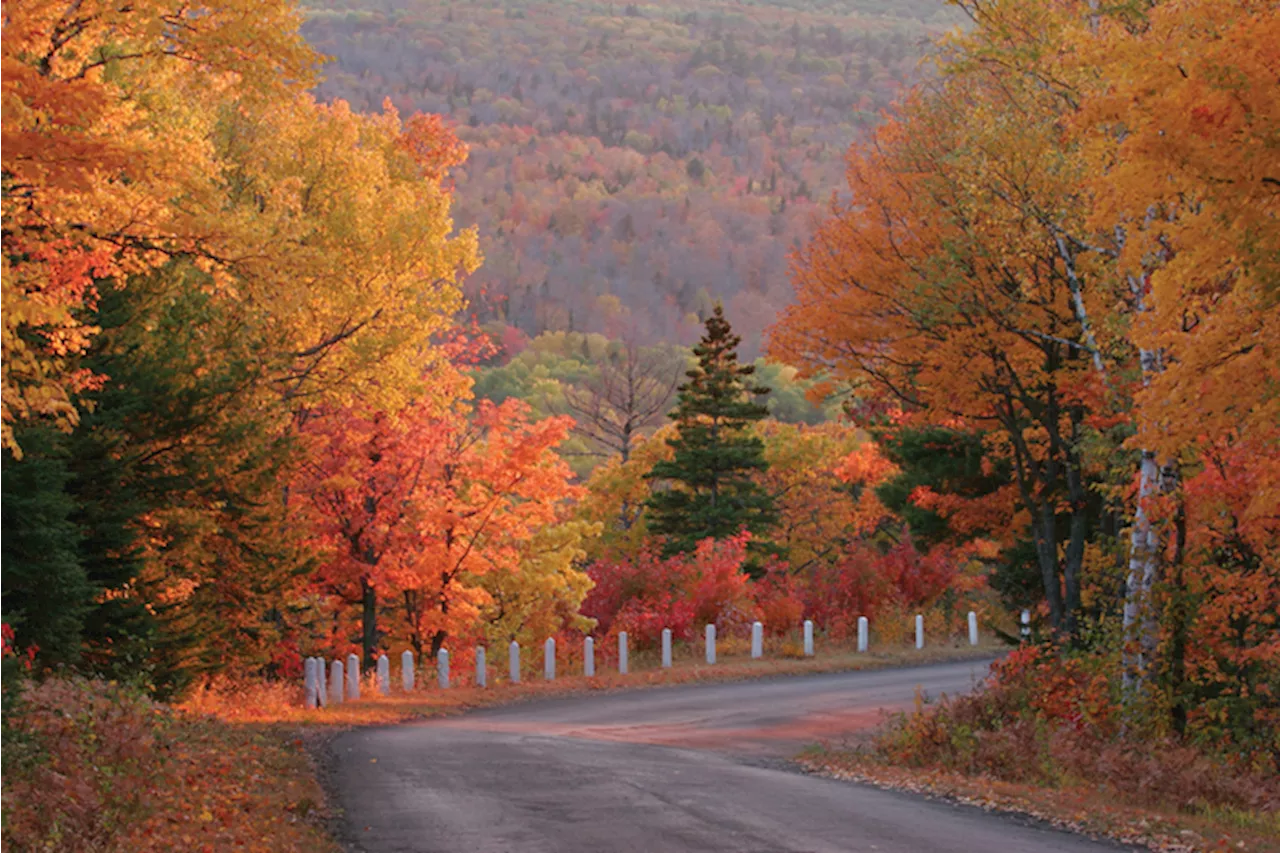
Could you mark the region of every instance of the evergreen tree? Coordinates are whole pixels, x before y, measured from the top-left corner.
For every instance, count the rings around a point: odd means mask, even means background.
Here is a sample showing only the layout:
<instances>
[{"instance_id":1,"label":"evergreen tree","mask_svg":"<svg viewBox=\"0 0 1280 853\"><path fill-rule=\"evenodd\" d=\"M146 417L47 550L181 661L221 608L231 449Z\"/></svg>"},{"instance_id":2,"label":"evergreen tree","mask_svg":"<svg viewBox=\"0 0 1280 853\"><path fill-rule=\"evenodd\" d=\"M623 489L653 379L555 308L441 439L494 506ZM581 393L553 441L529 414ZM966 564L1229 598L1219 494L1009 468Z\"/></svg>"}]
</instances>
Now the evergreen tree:
<instances>
[{"instance_id":1,"label":"evergreen tree","mask_svg":"<svg viewBox=\"0 0 1280 853\"><path fill-rule=\"evenodd\" d=\"M674 459L657 463L647 477L656 484L665 481L670 488L653 490L647 503L649 531L666 537L665 552L669 554L693 551L698 541L711 537L719 539L737 535L744 527L756 537L751 546L756 557L771 550L764 537L777 520L773 499L752 477L767 468L762 441L747 430L751 424L767 417L767 409L750 398L770 390L751 384L755 366L738 364L736 351L741 339L733 333L719 303L706 321L706 332L694 352L699 364L687 373L688 381L679 387L678 407L669 416L679 424L679 432L667 442L674 452Z\"/></svg>"},{"instance_id":2,"label":"evergreen tree","mask_svg":"<svg viewBox=\"0 0 1280 853\"><path fill-rule=\"evenodd\" d=\"M46 427L20 428L16 431L27 456L18 461L7 448L0 463L3 519L2 555L3 573L3 620L14 632L15 646L21 651L37 649L44 664L75 663L79 656L85 613L91 608L94 592L79 558L80 534L72 518L76 505L64 488L71 477L64 454L59 448L61 433Z\"/></svg>"}]
</instances>

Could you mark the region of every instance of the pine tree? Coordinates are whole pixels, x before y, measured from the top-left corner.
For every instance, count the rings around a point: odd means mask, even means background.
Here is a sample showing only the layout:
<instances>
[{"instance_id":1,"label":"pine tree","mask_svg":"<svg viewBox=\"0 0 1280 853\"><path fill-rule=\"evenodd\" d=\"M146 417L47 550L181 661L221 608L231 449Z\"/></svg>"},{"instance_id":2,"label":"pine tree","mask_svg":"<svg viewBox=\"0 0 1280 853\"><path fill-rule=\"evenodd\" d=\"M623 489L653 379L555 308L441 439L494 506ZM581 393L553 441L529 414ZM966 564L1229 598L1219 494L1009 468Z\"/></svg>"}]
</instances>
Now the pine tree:
<instances>
[{"instance_id":1,"label":"pine tree","mask_svg":"<svg viewBox=\"0 0 1280 853\"><path fill-rule=\"evenodd\" d=\"M754 535L752 550L756 557L748 565L756 566L759 556L772 550L763 538L777 521L773 499L752 477L767 468L762 440L748 432L749 425L768 416L767 409L750 398L770 390L751 384L755 366L738 364L736 352L739 342L718 303L706 323L706 332L694 351L699 364L687 373L688 381L679 387L678 407L669 416L679 424L678 434L667 440L675 458L655 464L648 476L655 485L665 481L669 488L653 490L647 502L649 531L666 537L665 551L668 555L693 551L699 541L709 537L720 539L735 535L745 528Z\"/></svg>"}]
</instances>

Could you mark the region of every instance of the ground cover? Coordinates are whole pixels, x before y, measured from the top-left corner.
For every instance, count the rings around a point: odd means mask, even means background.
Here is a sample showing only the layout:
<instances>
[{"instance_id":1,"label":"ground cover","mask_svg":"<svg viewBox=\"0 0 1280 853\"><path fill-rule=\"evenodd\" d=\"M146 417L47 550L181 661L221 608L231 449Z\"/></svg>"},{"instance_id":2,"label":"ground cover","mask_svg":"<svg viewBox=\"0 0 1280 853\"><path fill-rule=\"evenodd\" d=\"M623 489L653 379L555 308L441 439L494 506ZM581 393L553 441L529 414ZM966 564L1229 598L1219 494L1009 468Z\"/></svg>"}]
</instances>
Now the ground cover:
<instances>
[{"instance_id":1,"label":"ground cover","mask_svg":"<svg viewBox=\"0 0 1280 853\"><path fill-rule=\"evenodd\" d=\"M1026 647L994 664L992 676L975 692L955 697L918 697L915 713L895 715L884 727L857 740L811 749L801 761L814 772L955 799L987 808L1031 814L1074 829L1102 834L1162 851L1280 851L1280 777L1275 773L1274 743L1222 736L1211 742L1165 729L1127 711L1105 655L1064 654L1049 647Z\"/></svg>"}]
</instances>

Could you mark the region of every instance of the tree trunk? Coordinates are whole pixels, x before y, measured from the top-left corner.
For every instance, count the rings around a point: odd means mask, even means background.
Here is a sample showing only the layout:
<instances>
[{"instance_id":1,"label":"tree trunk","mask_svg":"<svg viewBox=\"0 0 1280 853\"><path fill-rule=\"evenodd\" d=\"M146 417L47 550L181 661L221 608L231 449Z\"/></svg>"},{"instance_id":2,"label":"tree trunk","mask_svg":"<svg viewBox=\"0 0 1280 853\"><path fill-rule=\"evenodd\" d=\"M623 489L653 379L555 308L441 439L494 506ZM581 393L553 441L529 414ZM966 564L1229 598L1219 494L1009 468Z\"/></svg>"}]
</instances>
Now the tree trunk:
<instances>
[{"instance_id":1,"label":"tree trunk","mask_svg":"<svg viewBox=\"0 0 1280 853\"><path fill-rule=\"evenodd\" d=\"M1063 609L1056 536L1056 516L1052 504L1042 501L1039 505L1038 517L1033 524L1033 531L1038 564L1041 572L1042 583L1049 608L1050 622L1055 631L1061 630L1063 623Z\"/></svg>"},{"instance_id":2,"label":"tree trunk","mask_svg":"<svg viewBox=\"0 0 1280 853\"><path fill-rule=\"evenodd\" d=\"M365 577L361 577L362 596L363 660L363 669L367 671L375 669L378 646L377 613L377 600L376 587Z\"/></svg>"},{"instance_id":3,"label":"tree trunk","mask_svg":"<svg viewBox=\"0 0 1280 853\"><path fill-rule=\"evenodd\" d=\"M1143 450L1139 470L1139 486L1136 512L1130 534L1130 544L1123 613L1124 642L1123 661L1123 685L1127 694L1141 688L1148 678L1148 671L1157 643L1158 622L1154 617L1151 595L1158 577L1161 548L1159 531L1150 516L1147 503L1161 491L1161 473L1154 452Z\"/></svg>"}]
</instances>

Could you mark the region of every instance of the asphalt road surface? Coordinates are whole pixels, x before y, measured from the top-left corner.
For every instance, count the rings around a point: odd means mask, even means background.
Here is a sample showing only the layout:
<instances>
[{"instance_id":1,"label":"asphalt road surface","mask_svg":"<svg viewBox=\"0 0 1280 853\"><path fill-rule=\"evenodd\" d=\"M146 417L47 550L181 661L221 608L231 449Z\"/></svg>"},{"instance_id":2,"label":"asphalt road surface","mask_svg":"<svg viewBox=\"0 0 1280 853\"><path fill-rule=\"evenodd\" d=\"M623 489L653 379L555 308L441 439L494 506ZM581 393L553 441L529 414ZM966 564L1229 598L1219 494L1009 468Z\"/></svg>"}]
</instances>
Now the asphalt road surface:
<instances>
[{"instance_id":1,"label":"asphalt road surface","mask_svg":"<svg viewBox=\"0 0 1280 853\"><path fill-rule=\"evenodd\" d=\"M884 712L912 706L918 687L930 695L966 691L985 674L987 663L981 662L719 684L691 685L537 701L474 712L440 721L352 731L335 739L335 786L349 848L367 853L640 853L879 851L885 853L988 853L995 851L1087 853L1128 849L981 810L799 773L786 760L808 743L856 737L878 723Z\"/></svg>"}]
</instances>

